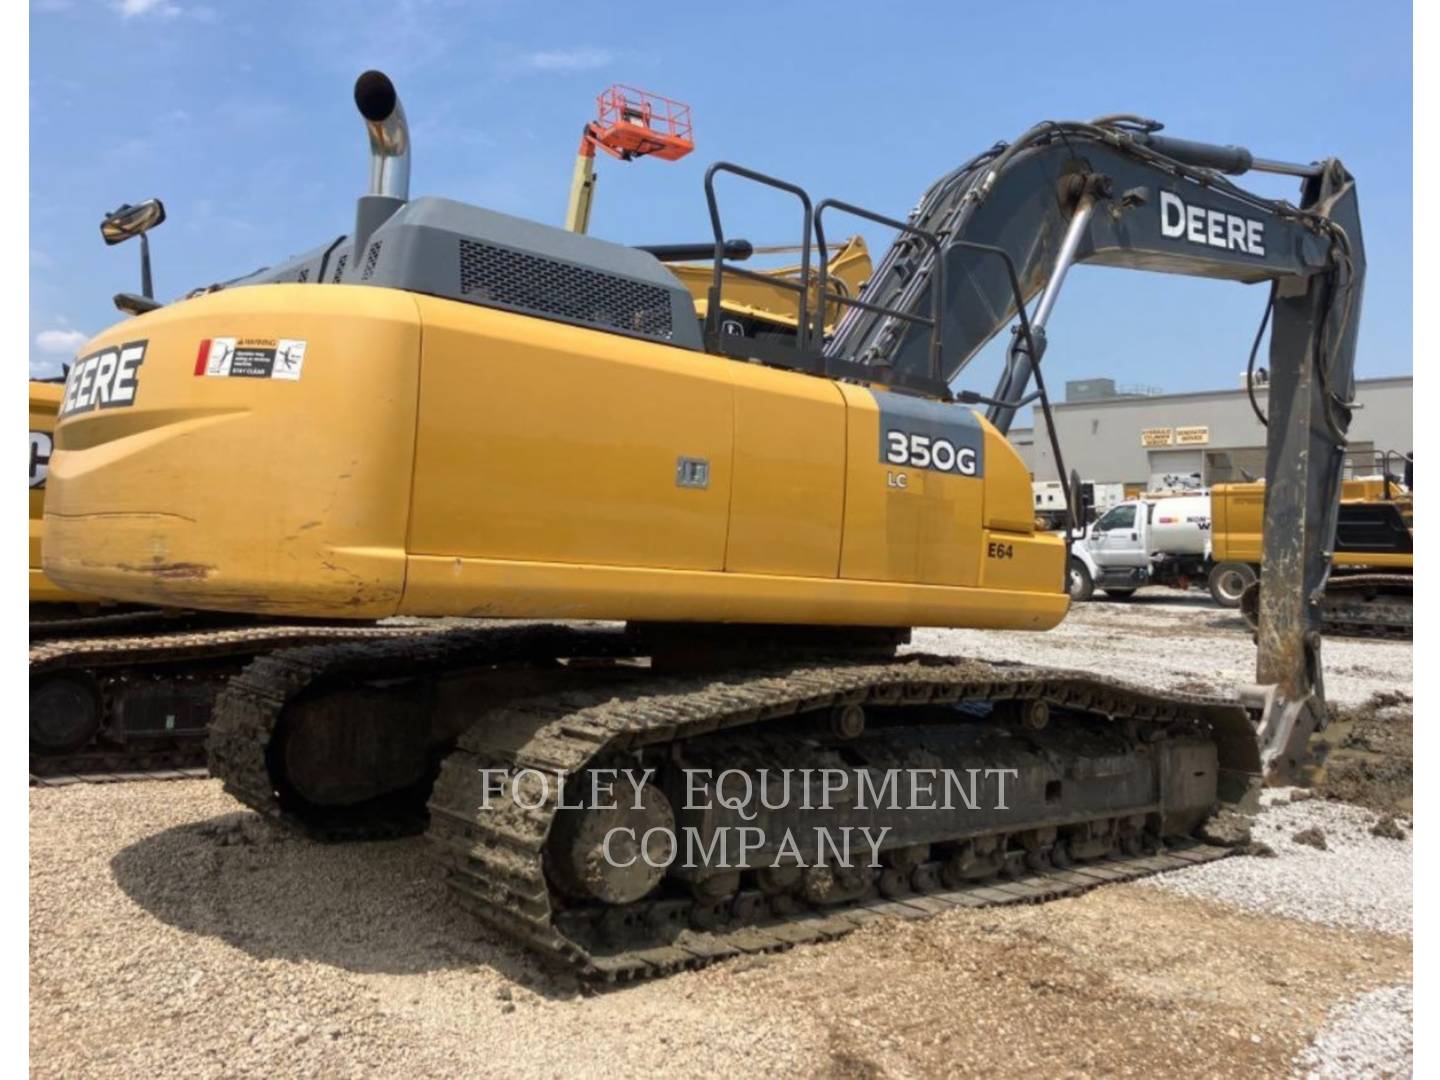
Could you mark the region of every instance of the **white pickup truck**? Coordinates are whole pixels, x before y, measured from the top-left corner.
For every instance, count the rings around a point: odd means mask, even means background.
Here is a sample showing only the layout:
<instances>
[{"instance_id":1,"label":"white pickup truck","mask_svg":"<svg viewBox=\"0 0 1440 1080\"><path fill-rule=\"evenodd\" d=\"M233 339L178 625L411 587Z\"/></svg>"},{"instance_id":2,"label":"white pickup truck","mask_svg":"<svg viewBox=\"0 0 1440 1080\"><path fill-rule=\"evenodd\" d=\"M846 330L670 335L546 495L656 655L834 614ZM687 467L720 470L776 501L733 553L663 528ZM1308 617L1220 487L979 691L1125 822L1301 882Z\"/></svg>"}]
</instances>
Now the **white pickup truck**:
<instances>
[{"instance_id":1,"label":"white pickup truck","mask_svg":"<svg viewBox=\"0 0 1440 1080\"><path fill-rule=\"evenodd\" d=\"M1097 587L1113 598L1127 598L1144 585L1163 585L1183 589L1206 582L1211 565L1211 517L1209 492L1171 496L1151 496L1130 500L1112 507L1090 525L1084 538L1072 544L1068 581L1072 600L1088 600Z\"/></svg>"}]
</instances>

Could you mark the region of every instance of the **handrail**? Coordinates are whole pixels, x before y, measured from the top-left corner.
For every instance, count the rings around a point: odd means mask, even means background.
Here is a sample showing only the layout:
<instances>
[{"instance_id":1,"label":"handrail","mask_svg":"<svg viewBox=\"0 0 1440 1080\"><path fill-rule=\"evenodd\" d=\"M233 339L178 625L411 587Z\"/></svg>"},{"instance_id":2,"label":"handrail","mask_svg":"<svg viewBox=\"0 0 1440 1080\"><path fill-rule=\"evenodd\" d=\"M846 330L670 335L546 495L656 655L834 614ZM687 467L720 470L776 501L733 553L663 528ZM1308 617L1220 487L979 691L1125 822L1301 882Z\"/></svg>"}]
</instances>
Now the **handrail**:
<instances>
[{"instance_id":1,"label":"handrail","mask_svg":"<svg viewBox=\"0 0 1440 1080\"><path fill-rule=\"evenodd\" d=\"M930 377L932 381L940 381L942 340L941 325L943 286L943 264L939 239L933 234L909 224L836 199L826 198L815 208L814 226L819 252L819 334L823 339L823 315L827 302L832 299L839 303L929 326L931 330L930 357ZM931 246L935 259L935 280L931 292L932 313L929 319L901 310L884 308L859 299L828 293L828 251L824 236L822 220L824 211L829 207L915 236Z\"/></svg>"},{"instance_id":2,"label":"handrail","mask_svg":"<svg viewBox=\"0 0 1440 1080\"><path fill-rule=\"evenodd\" d=\"M724 262L725 242L714 186L714 176L720 172L727 172L794 195L801 201L804 213L801 253L801 262L797 327L797 350L803 354L809 344L809 332L807 304L814 212L809 195L799 186L732 163L721 161L711 165L705 174L704 185L715 242L712 282L709 291L706 320L706 335L718 340L719 333L723 276L727 270L743 277L760 277L755 272L737 267L727 267ZM770 278L761 279L790 288L792 283Z\"/></svg>"}]
</instances>

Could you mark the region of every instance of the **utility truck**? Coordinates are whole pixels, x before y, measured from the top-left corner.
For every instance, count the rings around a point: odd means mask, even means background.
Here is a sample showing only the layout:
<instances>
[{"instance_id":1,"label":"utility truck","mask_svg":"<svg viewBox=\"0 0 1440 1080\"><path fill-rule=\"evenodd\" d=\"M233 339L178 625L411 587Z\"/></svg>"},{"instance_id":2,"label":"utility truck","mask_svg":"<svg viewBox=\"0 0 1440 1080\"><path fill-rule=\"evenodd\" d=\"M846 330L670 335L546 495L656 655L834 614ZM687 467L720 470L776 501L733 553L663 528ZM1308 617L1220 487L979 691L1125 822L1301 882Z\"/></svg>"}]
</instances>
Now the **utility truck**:
<instances>
[{"instance_id":1,"label":"utility truck","mask_svg":"<svg viewBox=\"0 0 1440 1080\"><path fill-rule=\"evenodd\" d=\"M1083 538L1072 544L1067 585L1073 601L1089 600L1097 586L1112 598L1129 598L1140 586L1161 585L1182 589L1206 582L1212 564L1210 495L1204 493L1169 496L1148 495L1113 506L1088 527Z\"/></svg>"}]
</instances>

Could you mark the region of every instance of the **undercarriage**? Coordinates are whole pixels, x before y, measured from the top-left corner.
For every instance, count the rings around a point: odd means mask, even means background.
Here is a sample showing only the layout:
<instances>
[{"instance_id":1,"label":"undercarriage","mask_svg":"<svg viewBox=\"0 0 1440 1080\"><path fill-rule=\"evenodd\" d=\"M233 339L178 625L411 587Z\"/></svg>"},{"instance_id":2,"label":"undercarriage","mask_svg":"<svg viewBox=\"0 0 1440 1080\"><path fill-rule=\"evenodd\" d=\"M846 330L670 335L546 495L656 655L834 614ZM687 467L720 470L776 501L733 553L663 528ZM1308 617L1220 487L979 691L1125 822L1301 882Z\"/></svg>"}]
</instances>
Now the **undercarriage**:
<instances>
[{"instance_id":1,"label":"undercarriage","mask_svg":"<svg viewBox=\"0 0 1440 1080\"><path fill-rule=\"evenodd\" d=\"M1323 634L1329 636L1385 638L1395 640L1410 640L1413 635L1413 576L1408 573L1362 572L1332 573L1326 584L1319 607ZM1241 600L1242 613L1253 630L1259 625L1259 582L1254 582L1246 589Z\"/></svg>"},{"instance_id":2,"label":"undercarriage","mask_svg":"<svg viewBox=\"0 0 1440 1080\"><path fill-rule=\"evenodd\" d=\"M878 915L917 917L958 906L1040 900L1225 854L1193 836L1221 801L1242 802L1258 781L1259 765L1250 715L1234 703L1185 695L1160 695L1084 673L927 656L837 655L833 640L795 658L738 664L709 637L716 664L708 669L668 631L668 650L655 650L644 628L568 627L537 624L285 649L259 659L229 684L217 703L210 738L210 769L245 803L326 841L425 833L458 901L507 936L592 980L648 977L742 953L835 937Z\"/></svg>"}]
</instances>

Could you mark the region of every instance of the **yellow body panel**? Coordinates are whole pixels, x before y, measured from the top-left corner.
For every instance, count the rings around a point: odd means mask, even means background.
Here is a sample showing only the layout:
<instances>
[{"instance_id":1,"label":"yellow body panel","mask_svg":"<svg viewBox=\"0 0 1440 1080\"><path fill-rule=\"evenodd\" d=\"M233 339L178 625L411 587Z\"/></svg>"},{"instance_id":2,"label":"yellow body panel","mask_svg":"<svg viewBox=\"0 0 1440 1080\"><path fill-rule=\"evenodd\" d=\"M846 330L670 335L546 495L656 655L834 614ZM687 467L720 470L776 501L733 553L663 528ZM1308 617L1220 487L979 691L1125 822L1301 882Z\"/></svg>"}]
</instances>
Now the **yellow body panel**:
<instances>
[{"instance_id":1,"label":"yellow body panel","mask_svg":"<svg viewBox=\"0 0 1440 1080\"><path fill-rule=\"evenodd\" d=\"M46 485L42 475L36 476L38 463L32 463L32 477L29 491L29 603L36 604L89 602L94 598L62 588L45 575L43 569L44 510ZM56 415L63 390L62 384L29 381L29 424L32 435L32 453L36 453L35 438L36 434L53 437Z\"/></svg>"},{"instance_id":2,"label":"yellow body panel","mask_svg":"<svg viewBox=\"0 0 1440 1080\"><path fill-rule=\"evenodd\" d=\"M1046 629L1064 617L1064 544L1032 530L1028 477L1012 447L982 420L966 421L984 444L984 470L976 477L889 466L881 460L878 397L862 387L438 298L369 286L268 285L232 289L173 305L102 334L86 351L142 340L148 343L133 406L64 415L52 472L48 569L62 582L119 598L205 608L324 616L447 615L903 626L925 624ZM306 341L299 379L219 377L196 373L201 342L221 335Z\"/></svg>"},{"instance_id":3,"label":"yellow body panel","mask_svg":"<svg viewBox=\"0 0 1440 1080\"><path fill-rule=\"evenodd\" d=\"M724 361L695 355L692 365L679 366L667 347L440 299L416 296L425 327L410 551L416 554L720 570L723 566L734 404ZM707 459L713 467L709 486L702 491L675 486L676 455Z\"/></svg>"},{"instance_id":4,"label":"yellow body panel","mask_svg":"<svg viewBox=\"0 0 1440 1080\"><path fill-rule=\"evenodd\" d=\"M825 379L795 379L792 374L762 366L721 361L723 371L733 384L735 419L734 453L725 569L731 572L834 579L839 573L846 466L846 404L838 385Z\"/></svg>"},{"instance_id":5,"label":"yellow body panel","mask_svg":"<svg viewBox=\"0 0 1440 1080\"><path fill-rule=\"evenodd\" d=\"M416 298L404 292L336 286L275 285L222 291L174 304L116 326L91 342L85 354L126 342L147 340L133 406L66 414L58 426L46 511L45 571L63 584L116 599L208 609L371 618L394 613L403 589L420 345ZM308 341L302 376L297 381L195 375L200 342L220 336L284 337Z\"/></svg>"},{"instance_id":6,"label":"yellow body panel","mask_svg":"<svg viewBox=\"0 0 1440 1080\"><path fill-rule=\"evenodd\" d=\"M724 311L791 328L797 325L799 294L797 290L733 274L725 274L722 286L722 307ZM827 291L856 297L872 272L872 263L864 239L858 235L850 238L829 258ZM703 320L708 312L708 292L713 282L713 263L676 263L667 267L692 294L698 316ZM799 283L801 267L797 264L758 272ZM831 331L845 311L845 305L832 301L826 306L825 331ZM812 268L807 307L812 314L819 302L818 281Z\"/></svg>"},{"instance_id":7,"label":"yellow body panel","mask_svg":"<svg viewBox=\"0 0 1440 1080\"><path fill-rule=\"evenodd\" d=\"M1215 562L1239 562L1257 566L1261 563L1265 486L1263 481L1215 485L1211 490L1212 532L1212 554ZM1336 552L1332 565L1342 568L1362 566L1386 569L1413 569L1413 553L1374 553L1358 554ZM1341 496L1342 503L1378 502L1384 499L1384 483L1378 477L1343 481ZM1408 516L1411 497L1407 494L1399 499L1403 512Z\"/></svg>"},{"instance_id":8,"label":"yellow body panel","mask_svg":"<svg viewBox=\"0 0 1440 1080\"><path fill-rule=\"evenodd\" d=\"M880 443L879 410L874 395L862 387L840 384L847 401L849 443L855 449L849 456L841 578L970 586L978 584L984 481L943 474L931 470L892 466L880 461L875 451Z\"/></svg>"}]
</instances>

